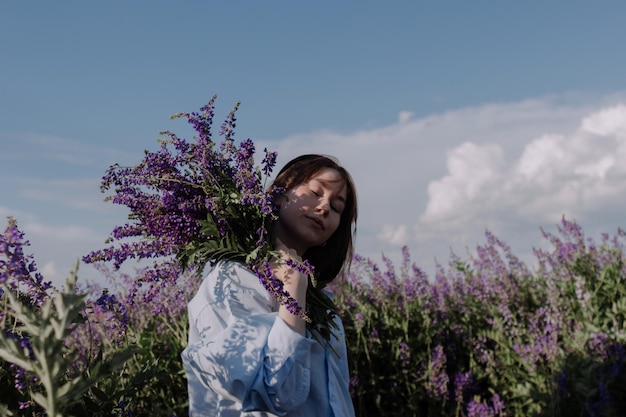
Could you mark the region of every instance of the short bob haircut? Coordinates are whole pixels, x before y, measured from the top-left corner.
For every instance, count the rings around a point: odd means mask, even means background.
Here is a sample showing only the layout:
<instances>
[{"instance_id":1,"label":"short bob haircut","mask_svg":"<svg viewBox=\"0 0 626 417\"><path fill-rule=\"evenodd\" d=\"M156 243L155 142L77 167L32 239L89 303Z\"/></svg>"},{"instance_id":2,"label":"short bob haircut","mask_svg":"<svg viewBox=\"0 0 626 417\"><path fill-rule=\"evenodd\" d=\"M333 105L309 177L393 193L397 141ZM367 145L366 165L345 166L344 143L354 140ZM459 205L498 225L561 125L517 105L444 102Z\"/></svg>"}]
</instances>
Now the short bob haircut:
<instances>
[{"instance_id":1,"label":"short bob haircut","mask_svg":"<svg viewBox=\"0 0 626 417\"><path fill-rule=\"evenodd\" d=\"M307 260L314 266L316 278L320 284L324 285L330 282L343 271L349 267L353 254L353 238L356 234L357 206L357 196L353 180L347 170L340 166L336 159L329 156L313 154L307 154L298 157L287 163L281 170L274 181L273 186L281 187L285 192L308 181L324 168L330 168L339 172L346 185L347 196L344 209L341 214L340 223L337 229L324 245L307 249L302 258Z\"/></svg>"}]
</instances>

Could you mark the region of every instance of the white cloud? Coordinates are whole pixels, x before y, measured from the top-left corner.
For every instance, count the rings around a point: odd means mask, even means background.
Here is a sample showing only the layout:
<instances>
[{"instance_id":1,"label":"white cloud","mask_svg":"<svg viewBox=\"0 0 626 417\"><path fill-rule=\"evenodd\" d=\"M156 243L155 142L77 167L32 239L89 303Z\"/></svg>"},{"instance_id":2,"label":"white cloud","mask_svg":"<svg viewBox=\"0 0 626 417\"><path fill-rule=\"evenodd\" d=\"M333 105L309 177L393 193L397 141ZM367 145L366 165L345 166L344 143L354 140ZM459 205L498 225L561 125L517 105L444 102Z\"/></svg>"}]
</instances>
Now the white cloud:
<instances>
[{"instance_id":1,"label":"white cloud","mask_svg":"<svg viewBox=\"0 0 626 417\"><path fill-rule=\"evenodd\" d=\"M18 221L18 226L25 234L25 238L31 245L24 250L26 254L33 254L39 270L46 279L51 281L58 286L63 284L75 261L85 255L92 250L102 247L107 231L100 230L99 226L93 227L88 224L84 225L68 223L44 224L37 219L33 219L29 215L27 221ZM79 272L79 277L88 280L93 280L97 278L90 266L81 265Z\"/></svg>"},{"instance_id":2,"label":"white cloud","mask_svg":"<svg viewBox=\"0 0 626 417\"><path fill-rule=\"evenodd\" d=\"M626 137L626 104L619 104L594 113L588 117L584 118L581 124L581 129L593 134L601 136L609 136L613 135L622 138Z\"/></svg>"},{"instance_id":3,"label":"white cloud","mask_svg":"<svg viewBox=\"0 0 626 417\"><path fill-rule=\"evenodd\" d=\"M398 114L398 123L401 124L408 123L413 118L414 114L413 112L407 111L403 111Z\"/></svg>"},{"instance_id":4,"label":"white cloud","mask_svg":"<svg viewBox=\"0 0 626 417\"><path fill-rule=\"evenodd\" d=\"M66 226L54 225L50 226L39 223L32 223L28 222L21 226L28 235L38 239L45 239L54 240L60 244L64 244L78 241L83 242L89 241L94 242L98 240L96 236L94 236L93 230L87 227L76 225L70 225Z\"/></svg>"},{"instance_id":5,"label":"white cloud","mask_svg":"<svg viewBox=\"0 0 626 417\"><path fill-rule=\"evenodd\" d=\"M391 225L382 225L382 230L377 237L382 241L394 246L402 246L407 244L409 240L409 236L406 225L395 226Z\"/></svg>"},{"instance_id":6,"label":"white cloud","mask_svg":"<svg viewBox=\"0 0 626 417\"><path fill-rule=\"evenodd\" d=\"M565 151L563 148L564 137L559 135L546 135L535 140L527 145L516 165L514 174L518 177L520 181L533 183L540 186L546 186L554 181L555 172L563 161L565 157Z\"/></svg>"},{"instance_id":7,"label":"white cloud","mask_svg":"<svg viewBox=\"0 0 626 417\"><path fill-rule=\"evenodd\" d=\"M59 287L60 279L60 275L57 269L55 261L50 261L39 267L39 271L46 280L53 280L58 284L54 286Z\"/></svg>"},{"instance_id":8,"label":"white cloud","mask_svg":"<svg viewBox=\"0 0 626 417\"><path fill-rule=\"evenodd\" d=\"M491 192L501 179L501 172L504 166L503 151L500 146L491 144L481 145L467 142L448 152L447 168L449 174L441 179L430 183L428 187L429 200L424 213L421 217L421 221L427 223L444 221L449 222L457 222L466 220L468 216L472 216L476 210L489 203L492 198Z\"/></svg>"},{"instance_id":9,"label":"white cloud","mask_svg":"<svg viewBox=\"0 0 626 417\"><path fill-rule=\"evenodd\" d=\"M563 215L582 224L591 223L589 230L611 232L623 225L623 218L615 215L626 202L626 172L617 165L616 155L623 154L623 128L626 124L626 107L621 105L595 111L584 117L580 128L558 134L546 134L528 139L520 156L511 155L508 159L514 161L509 165L502 164L504 157L498 144L479 145L465 142L447 153L448 174L430 183L427 209L417 222L416 231L419 240L422 233L430 237L440 234L466 241L471 233L476 235L485 228L500 231L513 241L518 239L510 233L524 225L537 229L542 225L555 225Z\"/></svg>"},{"instance_id":10,"label":"white cloud","mask_svg":"<svg viewBox=\"0 0 626 417\"><path fill-rule=\"evenodd\" d=\"M368 256L378 257L381 252L397 252L397 245L407 243L419 265L428 269L433 259L447 260L451 249L458 253L484 241L484 230L489 229L516 248L529 254L541 239L540 227L553 228L563 215L578 221L591 232L615 230L623 219L615 216L626 197L626 169L615 162L626 156L626 143L623 139L625 96L617 94L603 99L572 94L513 103L501 103L456 110L417 119L399 115L398 123L386 127L343 134L324 132L296 135L277 142L281 164L299 154L313 152L335 155L353 175L358 188L360 211L357 250ZM415 234L403 233L414 228Z\"/></svg>"}]
</instances>

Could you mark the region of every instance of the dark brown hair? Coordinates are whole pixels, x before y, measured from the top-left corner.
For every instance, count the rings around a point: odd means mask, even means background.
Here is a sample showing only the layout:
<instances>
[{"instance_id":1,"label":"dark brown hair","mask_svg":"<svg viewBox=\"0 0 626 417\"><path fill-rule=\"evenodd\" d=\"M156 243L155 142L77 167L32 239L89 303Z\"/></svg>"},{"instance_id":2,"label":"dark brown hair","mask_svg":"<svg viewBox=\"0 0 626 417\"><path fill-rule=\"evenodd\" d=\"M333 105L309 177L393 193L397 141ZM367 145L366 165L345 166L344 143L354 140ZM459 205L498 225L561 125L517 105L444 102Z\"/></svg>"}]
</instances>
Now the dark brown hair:
<instances>
[{"instance_id":1,"label":"dark brown hair","mask_svg":"<svg viewBox=\"0 0 626 417\"><path fill-rule=\"evenodd\" d=\"M308 154L297 157L286 164L277 175L273 185L283 188L285 192L308 181L324 168L330 168L338 171L345 182L347 194L346 203L341 215L339 226L323 246L309 248L303 255L303 259L307 260L314 266L317 279L322 285L332 281L343 269L348 267L353 255L353 239L356 233L357 207L357 198L354 183L349 173L339 165L335 158L328 156L312 154Z\"/></svg>"}]
</instances>

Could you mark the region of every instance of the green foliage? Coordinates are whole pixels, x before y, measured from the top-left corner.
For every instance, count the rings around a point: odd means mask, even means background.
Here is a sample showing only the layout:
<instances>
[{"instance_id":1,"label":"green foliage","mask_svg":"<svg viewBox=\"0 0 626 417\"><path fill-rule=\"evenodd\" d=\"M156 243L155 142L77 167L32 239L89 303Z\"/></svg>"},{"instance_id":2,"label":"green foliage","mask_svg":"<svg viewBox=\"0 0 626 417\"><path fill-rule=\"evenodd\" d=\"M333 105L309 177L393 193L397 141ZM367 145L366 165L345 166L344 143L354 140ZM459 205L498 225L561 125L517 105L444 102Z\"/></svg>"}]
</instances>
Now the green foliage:
<instances>
[{"instance_id":1,"label":"green foliage","mask_svg":"<svg viewBox=\"0 0 626 417\"><path fill-rule=\"evenodd\" d=\"M106 356L122 349L132 348L132 355L118 372L100 380L90 398L78 411L77 415L85 415L152 416L184 416L188 414L188 403L187 384L179 354L187 344L187 322L186 305L189 295L194 293L201 279L200 275L191 274L180 277L180 283L161 283L157 295L151 294L148 287L142 296L135 295L124 293L124 278L120 277L117 306L128 305L128 311L106 308L96 302L90 315L91 324L84 323L74 343L86 347L90 341L96 340L95 350ZM110 321L118 321L117 326L107 327ZM92 366L88 363L83 367L88 370ZM127 322L127 326L119 326L121 322ZM149 304L144 298L150 299ZM119 332L120 327L125 331Z\"/></svg>"},{"instance_id":2,"label":"green foliage","mask_svg":"<svg viewBox=\"0 0 626 417\"><path fill-rule=\"evenodd\" d=\"M3 295L8 301L8 310L4 320L12 321L11 328L12 334L18 335L20 339L8 336L5 332L0 333L0 358L24 370L26 374L35 377L38 383L30 388L29 396L48 416L55 417L67 416L66 411L75 403L81 401L83 395L91 389L99 380L120 368L130 355L128 350L117 351L105 361L101 359L91 368L88 376L81 375L73 376L68 373L77 350L73 347L63 343L72 331L72 327L80 321L79 314L83 308L85 296L74 292L74 288L77 276L78 261L68 277L65 292L56 291L39 307L31 303L25 302L26 298L10 287L2 284ZM19 342L25 338L30 341L31 352Z\"/></svg>"},{"instance_id":3,"label":"green foliage","mask_svg":"<svg viewBox=\"0 0 626 417\"><path fill-rule=\"evenodd\" d=\"M555 247L552 252L537 252L539 267L533 273L511 255L506 246L489 234L486 245L478 248L477 255L465 262L455 257L446 272L442 268L434 279L429 279L410 263L407 251L398 271L387 258L385 272L369 259L356 258L351 277L334 285L335 301L345 322L351 377L351 390L358 416L541 417L598 416L626 416L626 280L625 254L621 245L607 237L600 246L585 241L577 230L567 223L570 230L563 240L548 236ZM40 305L25 294L2 283L3 321L5 332L0 335L0 416L182 416L187 414L187 386L179 355L187 341L187 318L184 306L202 278L194 275L184 287L161 285L155 295L152 287L144 289L151 302L142 304L128 294L124 301L129 317L121 310L99 310L74 291L77 270L73 270L64 291L56 291ZM15 385L17 367L25 370L22 387ZM157 307L175 307L170 310L154 311ZM29 403L31 407L20 409L21 403Z\"/></svg>"},{"instance_id":4,"label":"green foliage","mask_svg":"<svg viewBox=\"0 0 626 417\"><path fill-rule=\"evenodd\" d=\"M114 384L126 387L127 394L125 398L129 408L133 410L133 415L150 416L182 416L187 415L188 398L186 380L180 357L180 353L186 345L186 316L182 316L179 321L166 328L159 330L155 324L156 320L143 329L141 334L137 334L136 342L138 350L128 363L128 368L125 373L108 382Z\"/></svg>"},{"instance_id":5,"label":"green foliage","mask_svg":"<svg viewBox=\"0 0 626 417\"><path fill-rule=\"evenodd\" d=\"M358 416L556 416L626 416L626 399L622 393L626 383L626 282L625 253L617 240L604 239L601 245L585 241L577 228L564 221L563 240L548 236L555 247L553 252L537 252L540 267L534 273L516 259L505 245L488 233L488 244L478 248L476 256L465 262L454 257L447 272L441 269L434 280L427 279L416 266L410 265L407 253L399 271L387 260L385 272L369 259L358 259L352 276L337 287L336 301L342 308L349 351L353 398Z\"/></svg>"}]
</instances>

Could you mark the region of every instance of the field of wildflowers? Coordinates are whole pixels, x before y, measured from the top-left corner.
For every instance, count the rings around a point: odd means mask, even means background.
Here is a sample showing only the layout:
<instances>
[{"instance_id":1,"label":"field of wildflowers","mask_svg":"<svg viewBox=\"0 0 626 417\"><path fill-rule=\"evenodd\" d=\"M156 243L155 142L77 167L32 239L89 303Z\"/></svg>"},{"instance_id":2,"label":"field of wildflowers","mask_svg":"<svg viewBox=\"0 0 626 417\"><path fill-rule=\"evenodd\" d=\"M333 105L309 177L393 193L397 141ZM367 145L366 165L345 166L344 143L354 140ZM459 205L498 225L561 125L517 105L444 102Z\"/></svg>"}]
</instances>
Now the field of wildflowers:
<instances>
[{"instance_id":1,"label":"field of wildflowers","mask_svg":"<svg viewBox=\"0 0 626 417\"><path fill-rule=\"evenodd\" d=\"M358 416L626 416L626 275L623 232L603 236L599 243L585 238L578 224L563 219L557 235L543 233L553 248L535 252L539 267L532 271L512 254L506 244L487 232L486 243L477 248L475 257L465 260L452 256L449 265L430 278L411 262L406 248L401 266L383 258L382 267L372 260L356 256L351 273L332 288L346 326L352 376L352 393ZM110 282L110 287L76 288L76 271L71 271L64 289L53 288L37 272L33 257L23 252L28 243L12 218L0 239L1 332L0 337L0 416L186 416L186 383L178 355L186 343L186 304L201 280L201 274L188 274L178 279L140 284L132 277L103 269Z\"/></svg>"},{"instance_id":2,"label":"field of wildflowers","mask_svg":"<svg viewBox=\"0 0 626 417\"><path fill-rule=\"evenodd\" d=\"M626 416L626 368L626 274L622 230L612 237L604 235L600 244L586 238L578 224L563 219L557 236L543 232L553 249L535 252L539 267L533 272L515 257L506 244L490 233L486 233L486 243L478 247L473 258L464 261L453 255L447 269L441 268L431 281L410 261L408 251L404 250L404 261L398 270L386 259L382 268L368 259L356 259L356 268L340 288L337 299L348 324L353 397L360 415L419 416Z\"/></svg>"},{"instance_id":3,"label":"field of wildflowers","mask_svg":"<svg viewBox=\"0 0 626 417\"><path fill-rule=\"evenodd\" d=\"M274 276L268 261L274 256L270 224L275 215L273 203L280 190L267 190L265 182L275 164L276 154L266 150L261 169L254 165L254 146L250 139L234 144L235 106L222 125L223 142L216 144L211 138L214 98L198 112L177 114L192 124L198 135L193 144L167 131L159 151L147 152L137 167L112 166L103 179L102 190L114 190L109 199L130 209L129 222L114 229L108 246L82 258L99 266L108 287L93 285L77 286L78 266L70 272L64 288L55 288L38 273L34 257L23 250L29 245L15 220L10 218L0 242L0 416L187 416L187 388L180 355L187 341L187 305L202 280L204 264L211 259L230 258L247 264L276 299L324 330L329 322L329 299L322 290L324 285L309 285L306 306L298 306ZM490 232L467 260L452 254L449 264L440 266L434 277L428 277L410 259L408 249L403 250L403 261L397 266L384 256L381 263L356 255L349 275L332 283L335 305L345 324L351 375L351 392L358 416L533 417L626 416L626 261L623 230L602 236L599 242L586 238L577 223L563 219L556 234L542 232L551 249L535 251L537 268L531 269L514 256L509 247ZM154 261L131 275L122 273L116 268L128 259ZM305 262L295 265L315 278L313 266Z\"/></svg>"}]
</instances>

